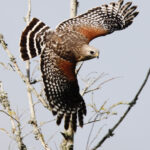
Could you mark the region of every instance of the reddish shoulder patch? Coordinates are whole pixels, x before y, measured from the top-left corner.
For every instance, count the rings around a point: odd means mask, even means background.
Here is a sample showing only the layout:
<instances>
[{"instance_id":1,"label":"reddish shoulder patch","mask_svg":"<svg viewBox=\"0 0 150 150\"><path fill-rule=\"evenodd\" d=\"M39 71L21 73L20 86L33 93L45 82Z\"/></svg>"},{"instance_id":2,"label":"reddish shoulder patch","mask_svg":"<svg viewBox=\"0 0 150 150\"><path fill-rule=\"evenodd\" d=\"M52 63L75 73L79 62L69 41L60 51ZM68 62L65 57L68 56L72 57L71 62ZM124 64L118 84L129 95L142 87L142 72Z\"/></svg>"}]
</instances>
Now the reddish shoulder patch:
<instances>
[{"instance_id":1,"label":"reddish shoulder patch","mask_svg":"<svg viewBox=\"0 0 150 150\"><path fill-rule=\"evenodd\" d=\"M102 28L98 28L90 26L81 26L83 27L78 27L77 30L79 32L87 38L88 38L89 42L90 41L95 38L99 36L105 35L109 32L108 31L101 27Z\"/></svg>"},{"instance_id":2,"label":"reddish shoulder patch","mask_svg":"<svg viewBox=\"0 0 150 150\"><path fill-rule=\"evenodd\" d=\"M60 59L58 63L58 65L63 74L69 79L67 80L72 80L72 81L76 80L75 69L75 63L73 63L63 59Z\"/></svg>"}]
</instances>

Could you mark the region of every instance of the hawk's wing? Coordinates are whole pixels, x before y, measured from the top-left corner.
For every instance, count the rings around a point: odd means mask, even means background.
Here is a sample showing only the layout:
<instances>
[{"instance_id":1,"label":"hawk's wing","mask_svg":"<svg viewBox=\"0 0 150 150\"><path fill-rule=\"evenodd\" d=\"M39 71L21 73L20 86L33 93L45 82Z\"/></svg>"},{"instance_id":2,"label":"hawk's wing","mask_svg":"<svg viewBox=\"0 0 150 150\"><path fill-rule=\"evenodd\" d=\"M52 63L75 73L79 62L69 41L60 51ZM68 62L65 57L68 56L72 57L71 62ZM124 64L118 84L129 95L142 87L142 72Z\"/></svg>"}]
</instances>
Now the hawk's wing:
<instances>
[{"instance_id":1,"label":"hawk's wing","mask_svg":"<svg viewBox=\"0 0 150 150\"><path fill-rule=\"evenodd\" d=\"M137 16L138 12L135 12L135 9L138 7L134 6L130 7L132 3L130 2L129 2L124 5L123 4L123 0L119 0L119 1L115 3L111 3L108 5L103 5L100 7L94 8L90 10L86 13L70 19L61 23L56 29L59 32L66 30L72 30L76 31L80 33L88 39L89 41L96 37L109 34L117 30L121 30L126 28L127 27L131 24L132 24L133 18Z\"/></svg>"},{"instance_id":2,"label":"hawk's wing","mask_svg":"<svg viewBox=\"0 0 150 150\"><path fill-rule=\"evenodd\" d=\"M74 131L76 131L77 123L77 116L78 118L80 127L81 126L83 126L83 115L86 115L86 107L84 101L79 92L79 88L77 80L75 73L75 64L60 57L51 49L49 48L45 48L42 53L41 56L41 69L43 80L45 87L45 91L47 98L48 101L52 109L53 114L56 115L57 113L57 122L58 126L60 124L62 119L65 118L64 126L66 130L69 126L70 121Z\"/></svg>"}]
</instances>

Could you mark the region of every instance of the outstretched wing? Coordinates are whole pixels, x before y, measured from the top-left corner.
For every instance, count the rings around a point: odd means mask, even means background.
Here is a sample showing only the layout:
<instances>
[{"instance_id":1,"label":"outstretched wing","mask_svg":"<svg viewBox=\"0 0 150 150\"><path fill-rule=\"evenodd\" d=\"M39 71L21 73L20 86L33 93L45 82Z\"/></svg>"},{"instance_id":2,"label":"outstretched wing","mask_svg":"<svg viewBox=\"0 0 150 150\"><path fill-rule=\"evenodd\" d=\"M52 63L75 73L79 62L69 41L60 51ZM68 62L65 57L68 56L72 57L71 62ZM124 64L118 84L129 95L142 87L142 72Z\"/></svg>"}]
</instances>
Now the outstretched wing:
<instances>
[{"instance_id":1,"label":"outstretched wing","mask_svg":"<svg viewBox=\"0 0 150 150\"><path fill-rule=\"evenodd\" d=\"M64 118L65 120L64 125L65 129L69 129L69 125L70 123L74 131L76 131L77 125L77 116L79 121L79 124L82 128L83 124L83 115L86 115L86 107L83 99L79 93L79 88L75 73L75 64L60 57L51 49L49 48L45 48L42 53L41 56L41 69L43 80L45 87L45 94L46 92L47 99L52 109L53 114L58 116L57 117L57 122L58 126L60 124L62 119Z\"/></svg>"},{"instance_id":2,"label":"outstretched wing","mask_svg":"<svg viewBox=\"0 0 150 150\"><path fill-rule=\"evenodd\" d=\"M76 31L80 33L84 36L90 41L95 38L99 36L106 35L111 33L117 30L121 30L126 28L127 27L131 24L132 24L133 20L138 14L139 13L134 10L138 7L134 6L130 7L132 4L133 3L129 2L124 5L123 4L123 0L119 0L119 1L115 3L111 3L108 5L103 5L100 7L95 8L90 10L86 13L76 17L63 22L63 23L60 24L56 29L58 32L66 30L72 30Z\"/></svg>"}]
</instances>

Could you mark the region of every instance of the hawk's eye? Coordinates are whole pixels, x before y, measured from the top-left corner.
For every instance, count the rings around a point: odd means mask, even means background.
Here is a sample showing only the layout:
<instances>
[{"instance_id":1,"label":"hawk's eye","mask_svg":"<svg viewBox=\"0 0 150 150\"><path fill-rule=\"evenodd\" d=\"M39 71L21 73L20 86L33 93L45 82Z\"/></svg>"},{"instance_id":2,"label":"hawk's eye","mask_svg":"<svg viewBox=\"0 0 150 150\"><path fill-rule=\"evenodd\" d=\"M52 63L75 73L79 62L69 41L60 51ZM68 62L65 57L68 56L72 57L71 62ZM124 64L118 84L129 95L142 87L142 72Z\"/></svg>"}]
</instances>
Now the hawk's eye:
<instances>
[{"instance_id":1,"label":"hawk's eye","mask_svg":"<svg viewBox=\"0 0 150 150\"><path fill-rule=\"evenodd\" d=\"M93 55L94 53L94 51L90 51L90 54Z\"/></svg>"}]
</instances>

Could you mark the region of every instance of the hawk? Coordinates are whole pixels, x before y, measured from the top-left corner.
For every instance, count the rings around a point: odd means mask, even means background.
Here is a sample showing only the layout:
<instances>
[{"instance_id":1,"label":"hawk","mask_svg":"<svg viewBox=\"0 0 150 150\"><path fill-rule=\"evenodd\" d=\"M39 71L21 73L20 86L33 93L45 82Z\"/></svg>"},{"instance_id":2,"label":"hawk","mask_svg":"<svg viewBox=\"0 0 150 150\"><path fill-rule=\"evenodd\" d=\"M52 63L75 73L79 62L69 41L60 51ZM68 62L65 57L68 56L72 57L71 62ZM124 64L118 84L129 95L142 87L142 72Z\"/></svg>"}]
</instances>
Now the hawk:
<instances>
[{"instance_id":1,"label":"hawk","mask_svg":"<svg viewBox=\"0 0 150 150\"><path fill-rule=\"evenodd\" d=\"M47 99L52 110L53 115L57 115L57 119L56 123L59 125L64 118L64 127L67 131L70 125L75 132L77 128L77 119L80 126L83 127L83 118L86 113L86 106L83 98L79 92L79 87L76 74L75 69L77 62L82 61L88 60L99 56L99 51L95 48L89 45L89 42L95 38L100 36L104 36L118 30L122 30L126 28L132 24L133 20L139 13L135 11L138 6L131 6L133 2L128 2L123 5L124 0L120 0L117 2L113 2L107 5L103 5L99 7L94 8L85 13L78 16L65 21L58 25L55 30L52 30L46 25L41 21L34 17L22 33L21 37L20 46L20 50L21 56L24 61L34 57L40 55L41 60L40 61L41 71L44 84L44 88Z\"/></svg>"}]
</instances>

